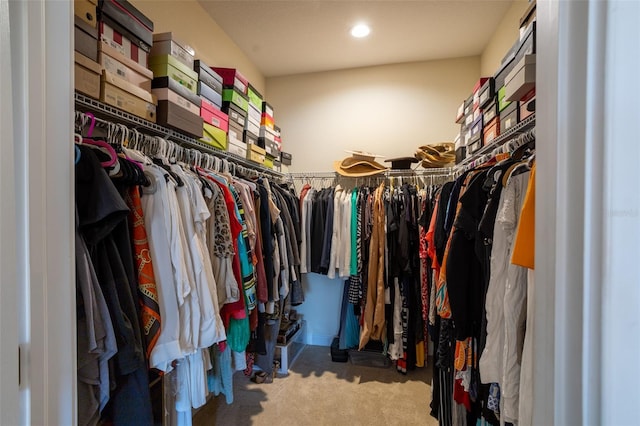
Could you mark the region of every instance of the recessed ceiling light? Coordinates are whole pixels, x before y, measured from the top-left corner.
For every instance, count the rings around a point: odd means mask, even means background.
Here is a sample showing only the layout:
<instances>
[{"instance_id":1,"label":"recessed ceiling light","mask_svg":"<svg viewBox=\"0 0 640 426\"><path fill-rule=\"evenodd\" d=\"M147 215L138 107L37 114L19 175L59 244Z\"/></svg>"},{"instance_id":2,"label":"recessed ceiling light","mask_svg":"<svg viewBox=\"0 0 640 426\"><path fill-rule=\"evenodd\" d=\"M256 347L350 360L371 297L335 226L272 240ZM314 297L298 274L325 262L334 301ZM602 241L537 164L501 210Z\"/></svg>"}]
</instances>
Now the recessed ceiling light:
<instances>
[{"instance_id":1,"label":"recessed ceiling light","mask_svg":"<svg viewBox=\"0 0 640 426\"><path fill-rule=\"evenodd\" d=\"M368 25L364 24L356 24L351 30L351 35L354 37L358 38L362 38L368 36L370 33L370 29Z\"/></svg>"}]
</instances>

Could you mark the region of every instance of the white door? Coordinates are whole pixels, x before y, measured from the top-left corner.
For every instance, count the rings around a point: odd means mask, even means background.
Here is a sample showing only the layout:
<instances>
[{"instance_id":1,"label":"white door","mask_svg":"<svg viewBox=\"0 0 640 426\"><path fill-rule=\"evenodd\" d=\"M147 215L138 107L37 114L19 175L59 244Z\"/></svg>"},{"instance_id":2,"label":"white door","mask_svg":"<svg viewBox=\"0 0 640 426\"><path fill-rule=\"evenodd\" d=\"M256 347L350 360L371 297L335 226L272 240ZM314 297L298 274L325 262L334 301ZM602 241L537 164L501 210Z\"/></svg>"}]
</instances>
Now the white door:
<instances>
[{"instance_id":1,"label":"white door","mask_svg":"<svg viewBox=\"0 0 640 426\"><path fill-rule=\"evenodd\" d=\"M11 75L11 61L1 60L0 65L0 199L3 203L0 213L0 379L1 392L0 401L0 424L17 424L19 419L18 408L19 383L18 364L18 269L16 265L17 240L16 219L17 213L15 197L17 187L14 163L13 109ZM7 0L0 0L0 58L10 58L9 4Z\"/></svg>"},{"instance_id":2,"label":"white door","mask_svg":"<svg viewBox=\"0 0 640 426\"><path fill-rule=\"evenodd\" d=\"M36 424L71 425L76 423L75 277L74 272L73 155L72 134L73 112L73 46L72 1L0 0L0 272L2 280L0 284L0 425Z\"/></svg>"}]
</instances>

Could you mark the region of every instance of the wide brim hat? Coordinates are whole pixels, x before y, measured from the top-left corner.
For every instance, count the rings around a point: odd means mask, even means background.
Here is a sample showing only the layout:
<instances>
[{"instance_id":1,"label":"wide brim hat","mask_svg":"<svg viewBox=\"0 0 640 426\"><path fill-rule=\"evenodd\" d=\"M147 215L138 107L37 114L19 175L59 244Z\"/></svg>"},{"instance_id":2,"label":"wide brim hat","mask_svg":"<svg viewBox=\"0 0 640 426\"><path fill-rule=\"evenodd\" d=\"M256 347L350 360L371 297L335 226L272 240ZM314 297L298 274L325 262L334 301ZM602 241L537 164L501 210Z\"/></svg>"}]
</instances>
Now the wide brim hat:
<instances>
[{"instance_id":1,"label":"wide brim hat","mask_svg":"<svg viewBox=\"0 0 640 426\"><path fill-rule=\"evenodd\" d=\"M381 164L375 161L376 155L357 151L346 151L352 153L352 156L339 161L335 161L333 165L336 172L342 176L351 177L364 177L376 175L384 172L388 169Z\"/></svg>"},{"instance_id":2,"label":"wide brim hat","mask_svg":"<svg viewBox=\"0 0 640 426\"><path fill-rule=\"evenodd\" d=\"M419 160L414 157L399 157L385 160L385 162L391 162L391 170L410 170L412 164L417 163Z\"/></svg>"},{"instance_id":3,"label":"wide brim hat","mask_svg":"<svg viewBox=\"0 0 640 426\"><path fill-rule=\"evenodd\" d=\"M421 161L422 168L437 168L451 166L455 163L455 144L452 142L444 142L440 143L420 146L414 156Z\"/></svg>"}]
</instances>

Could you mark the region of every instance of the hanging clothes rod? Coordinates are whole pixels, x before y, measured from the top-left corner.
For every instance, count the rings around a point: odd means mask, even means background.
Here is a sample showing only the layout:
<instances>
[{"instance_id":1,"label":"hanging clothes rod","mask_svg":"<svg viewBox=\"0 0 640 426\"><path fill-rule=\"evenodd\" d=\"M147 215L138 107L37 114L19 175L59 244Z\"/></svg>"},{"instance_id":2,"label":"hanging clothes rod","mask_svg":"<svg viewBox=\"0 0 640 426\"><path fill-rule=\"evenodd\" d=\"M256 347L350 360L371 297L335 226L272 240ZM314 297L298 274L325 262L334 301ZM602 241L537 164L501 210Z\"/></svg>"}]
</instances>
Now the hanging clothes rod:
<instances>
[{"instance_id":1,"label":"hanging clothes rod","mask_svg":"<svg viewBox=\"0 0 640 426\"><path fill-rule=\"evenodd\" d=\"M95 115L96 123L107 130L119 124L124 125L130 130L134 130L149 137L159 137L164 140L172 142L186 149L191 149L223 159L235 165L253 171L259 175L275 177L282 180L286 179L287 175L252 162L235 154L220 150L194 139L174 130L150 122L75 92L76 116L76 125L78 129L83 130L82 122L78 123L78 119L82 120L78 114L89 112Z\"/></svg>"},{"instance_id":2,"label":"hanging clothes rod","mask_svg":"<svg viewBox=\"0 0 640 426\"><path fill-rule=\"evenodd\" d=\"M343 176L335 172L294 172L288 174L291 179L326 179L330 178L357 179L376 179L374 178L383 179L391 177L405 177L409 178L414 177L443 176L453 176L455 169L451 167L449 168L438 168L414 170L388 170L382 173L376 175L360 177Z\"/></svg>"}]
</instances>

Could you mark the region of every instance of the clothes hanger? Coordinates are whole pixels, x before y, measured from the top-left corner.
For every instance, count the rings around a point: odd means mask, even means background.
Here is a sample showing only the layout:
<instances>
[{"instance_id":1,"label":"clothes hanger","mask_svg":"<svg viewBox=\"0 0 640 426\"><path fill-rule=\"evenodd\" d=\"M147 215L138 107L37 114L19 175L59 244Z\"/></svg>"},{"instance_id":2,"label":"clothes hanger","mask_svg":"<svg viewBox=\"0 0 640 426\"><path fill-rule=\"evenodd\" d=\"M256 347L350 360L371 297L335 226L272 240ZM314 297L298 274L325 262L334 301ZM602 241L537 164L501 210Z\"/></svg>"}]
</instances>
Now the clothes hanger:
<instances>
[{"instance_id":1,"label":"clothes hanger","mask_svg":"<svg viewBox=\"0 0 640 426\"><path fill-rule=\"evenodd\" d=\"M164 169L175 181L178 187L184 186L184 182L182 180L169 166L166 162L166 155L168 147L168 143L166 140L159 137L154 138L158 142L159 147L158 151L153 159L153 163Z\"/></svg>"},{"instance_id":2,"label":"clothes hanger","mask_svg":"<svg viewBox=\"0 0 640 426\"><path fill-rule=\"evenodd\" d=\"M95 117L92 113L88 112L84 114L91 119L91 121L87 133L87 137L82 139L82 143L89 146L94 147L105 153L109 155L109 160L101 162L101 166L105 168L112 167L117 161L117 155L115 151L111 145L104 141L91 139L96 123Z\"/></svg>"}]
</instances>

